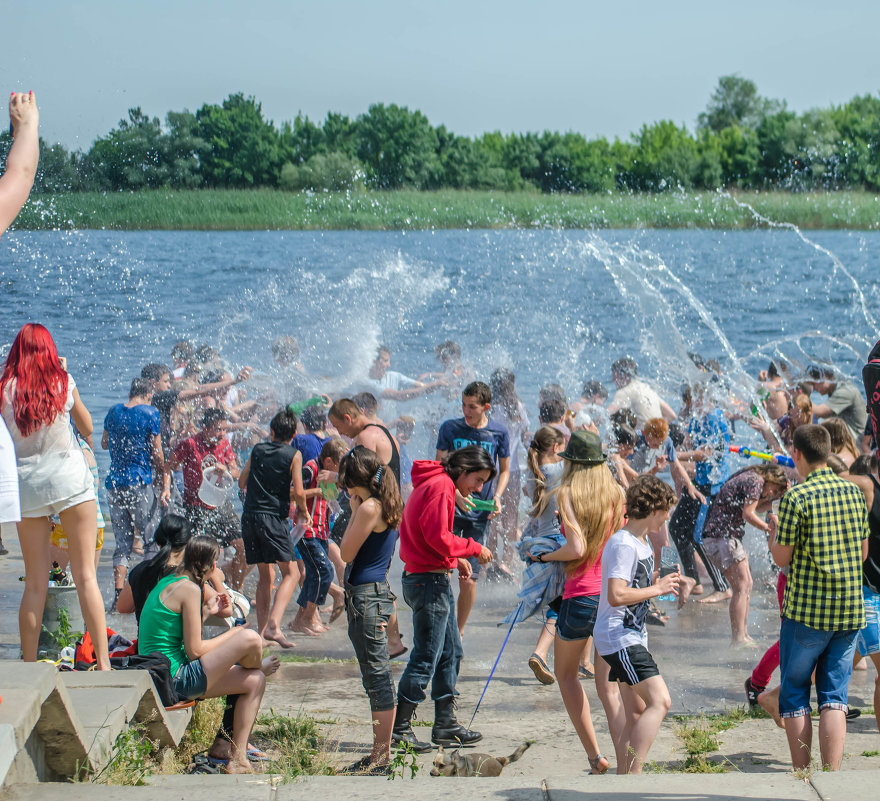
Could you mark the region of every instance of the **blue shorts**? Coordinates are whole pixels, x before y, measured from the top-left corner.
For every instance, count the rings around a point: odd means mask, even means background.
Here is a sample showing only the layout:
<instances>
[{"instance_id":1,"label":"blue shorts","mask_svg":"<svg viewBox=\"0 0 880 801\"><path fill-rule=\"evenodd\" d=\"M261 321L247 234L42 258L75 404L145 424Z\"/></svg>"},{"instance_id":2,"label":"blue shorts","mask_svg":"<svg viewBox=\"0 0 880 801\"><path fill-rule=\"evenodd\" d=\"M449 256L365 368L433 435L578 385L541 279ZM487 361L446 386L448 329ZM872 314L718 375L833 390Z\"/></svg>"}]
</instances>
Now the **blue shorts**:
<instances>
[{"instance_id":1,"label":"blue shorts","mask_svg":"<svg viewBox=\"0 0 880 801\"><path fill-rule=\"evenodd\" d=\"M598 611L599 595L594 596L581 596L564 599L561 604L556 625L556 634L561 640L568 641L584 640L592 635Z\"/></svg>"},{"instance_id":2,"label":"blue shorts","mask_svg":"<svg viewBox=\"0 0 880 801\"><path fill-rule=\"evenodd\" d=\"M779 710L783 718L810 715L811 676L815 668L815 683L819 712L825 709L848 710L848 686L852 673L854 652L858 630L844 631L827 631L812 628L783 616L780 637L780 655L781 685L779 699Z\"/></svg>"},{"instance_id":3,"label":"blue shorts","mask_svg":"<svg viewBox=\"0 0 880 801\"><path fill-rule=\"evenodd\" d=\"M463 518L455 517L453 523L453 533L457 536L465 538L469 538L482 545L485 545L489 520L474 520ZM472 569L472 574L471 578L476 582L481 572L482 566L476 557L467 557Z\"/></svg>"},{"instance_id":4,"label":"blue shorts","mask_svg":"<svg viewBox=\"0 0 880 801\"><path fill-rule=\"evenodd\" d=\"M175 692L181 699L190 700L202 697L206 691L208 682L200 660L196 659L180 666L173 680Z\"/></svg>"},{"instance_id":5,"label":"blue shorts","mask_svg":"<svg viewBox=\"0 0 880 801\"><path fill-rule=\"evenodd\" d=\"M858 632L857 641L858 650L861 656L866 657L880 652L880 594L873 592L868 586L863 586L863 595L866 619L866 625Z\"/></svg>"}]
</instances>

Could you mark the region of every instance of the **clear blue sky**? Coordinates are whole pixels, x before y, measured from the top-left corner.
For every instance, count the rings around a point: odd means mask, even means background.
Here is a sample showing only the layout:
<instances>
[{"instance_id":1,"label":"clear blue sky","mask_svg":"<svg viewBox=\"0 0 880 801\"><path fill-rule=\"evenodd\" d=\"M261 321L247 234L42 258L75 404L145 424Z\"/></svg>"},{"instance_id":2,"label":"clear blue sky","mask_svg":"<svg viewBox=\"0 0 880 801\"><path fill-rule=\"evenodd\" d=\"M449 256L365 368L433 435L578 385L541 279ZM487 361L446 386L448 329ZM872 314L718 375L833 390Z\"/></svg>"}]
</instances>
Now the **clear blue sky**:
<instances>
[{"instance_id":1,"label":"clear blue sky","mask_svg":"<svg viewBox=\"0 0 880 801\"><path fill-rule=\"evenodd\" d=\"M875 39L880 26L880 2L744 1L733 4L698 2L524 2L349 0L311 2L198 0L98 0L91 2L37 0L6 9L0 65L4 89L35 90L40 104L43 136L84 150L137 104L150 116L221 101L236 90L259 98L266 117L280 123L301 111L319 121L330 110L356 116L374 102L396 103L423 111L433 123L469 136L487 131L576 130L588 136L626 137L645 123L667 118L693 127L720 75L736 73L755 81L762 95L785 99L795 111L826 106L880 90L880 52Z\"/></svg>"}]
</instances>

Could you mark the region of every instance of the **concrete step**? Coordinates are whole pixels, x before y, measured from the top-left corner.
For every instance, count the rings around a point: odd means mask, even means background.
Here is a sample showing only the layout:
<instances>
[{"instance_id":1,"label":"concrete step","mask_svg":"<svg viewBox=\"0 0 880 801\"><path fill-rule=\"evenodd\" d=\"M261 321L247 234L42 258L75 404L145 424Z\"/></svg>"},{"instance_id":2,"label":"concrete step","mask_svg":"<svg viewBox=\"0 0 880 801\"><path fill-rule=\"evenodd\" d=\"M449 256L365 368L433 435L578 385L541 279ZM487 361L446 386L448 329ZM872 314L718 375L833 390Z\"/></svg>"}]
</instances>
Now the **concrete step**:
<instances>
[{"instance_id":1,"label":"concrete step","mask_svg":"<svg viewBox=\"0 0 880 801\"><path fill-rule=\"evenodd\" d=\"M65 686L58 681L58 672L54 665L43 663L26 663L15 661L3 661L0 665L0 694L5 700L0 706L0 723L12 726L17 752L5 778L6 782L27 782L39 779L70 778L87 763L86 735L73 709L73 705Z\"/></svg>"},{"instance_id":2,"label":"concrete step","mask_svg":"<svg viewBox=\"0 0 880 801\"><path fill-rule=\"evenodd\" d=\"M122 788L109 785L57 783L23 784L10 786L0 791L0 801L118 801L122 796L128 801L179 801L184 798L188 801L217 801L221 799L234 799L238 801L272 801L279 779L265 776L240 776L211 775L207 776L179 776L157 777L158 781L147 786ZM387 794L387 780L383 788ZM382 794L381 799L387 798L386 794Z\"/></svg>"}]
</instances>

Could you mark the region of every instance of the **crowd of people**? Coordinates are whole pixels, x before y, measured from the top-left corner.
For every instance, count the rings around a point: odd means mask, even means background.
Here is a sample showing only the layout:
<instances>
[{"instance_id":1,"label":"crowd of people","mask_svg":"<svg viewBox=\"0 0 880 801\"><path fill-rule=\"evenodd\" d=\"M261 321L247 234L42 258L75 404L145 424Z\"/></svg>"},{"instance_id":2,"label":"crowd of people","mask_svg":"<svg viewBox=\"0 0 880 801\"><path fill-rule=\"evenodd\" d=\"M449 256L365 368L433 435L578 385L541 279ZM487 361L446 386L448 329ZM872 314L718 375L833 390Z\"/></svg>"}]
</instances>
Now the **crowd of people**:
<instances>
[{"instance_id":1,"label":"crowd of people","mask_svg":"<svg viewBox=\"0 0 880 801\"><path fill-rule=\"evenodd\" d=\"M516 619L539 616L542 629L528 665L541 683L556 683L594 774L607 772L581 678L592 678L607 719L619 773L639 772L672 701L648 645L647 626L668 620L654 600L676 594L680 608L690 602L729 603L732 648L754 647L747 628L752 579L744 539L747 524L767 536L764 548L779 569L780 636L745 683L748 702L766 708L786 731L794 768L810 764L810 686L817 688L821 764L837 770L843 754L848 684L855 661L869 656L880 669L880 500L876 448L863 394L829 367L811 365L799 371L779 359L758 377L752 408L734 403L719 364L694 355L677 403L666 402L628 356L610 366L613 395L593 376L573 399L555 382L540 388L534 425L510 369L499 368L480 381L454 341L436 346L439 368L411 378L391 369L391 350L381 346L361 381L338 393L308 375L292 336L270 345L278 380L274 389L249 387L252 369L231 370L214 347L179 341L168 363L149 363L131 381L128 397L106 411L100 447L109 452L109 469L100 483L94 453L92 418L47 328L30 322L17 333L0 375L0 522L17 522L26 574L19 621L23 659L35 661L51 561L70 565L100 670L110 668L105 611L96 571L107 516L114 532L112 613L136 613L140 653L165 655L179 699L226 696L225 720L208 755L231 772L247 772L261 755L249 740L268 676L279 668L277 656L262 657L264 647L292 648L292 636L319 637L344 614L373 720L373 747L349 772L386 774L393 743L426 752L411 723L430 686L434 714L430 740L437 745L472 745L483 737L456 720L456 689L465 632L482 580L521 581ZM0 186L0 208L20 202L37 124L33 96L15 96L15 139ZM730 450L736 422L760 431L771 452L761 464L734 464ZM403 564L403 600L412 611L411 646L404 647L388 573L397 551ZM253 628L247 625L246 576L256 567ZM406 403L436 393L442 401L421 414ZM433 442L430 454L408 452L416 431ZM390 662L410 651L406 667L395 686ZM221 636L204 637L205 621L226 626ZM287 608L298 589L297 612L286 624ZM768 689L776 665L782 670L779 689Z\"/></svg>"}]
</instances>

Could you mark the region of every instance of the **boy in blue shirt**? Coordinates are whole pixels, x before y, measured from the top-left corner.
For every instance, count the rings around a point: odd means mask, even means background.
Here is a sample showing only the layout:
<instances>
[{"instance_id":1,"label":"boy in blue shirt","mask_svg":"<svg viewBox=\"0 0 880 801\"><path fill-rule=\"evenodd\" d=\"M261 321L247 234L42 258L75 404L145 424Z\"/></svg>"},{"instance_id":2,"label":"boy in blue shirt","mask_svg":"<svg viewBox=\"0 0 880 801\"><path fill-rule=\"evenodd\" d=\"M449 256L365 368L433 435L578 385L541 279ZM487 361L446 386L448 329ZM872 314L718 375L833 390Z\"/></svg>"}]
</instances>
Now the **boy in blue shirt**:
<instances>
[{"instance_id":1,"label":"boy in blue shirt","mask_svg":"<svg viewBox=\"0 0 880 801\"><path fill-rule=\"evenodd\" d=\"M440 461L453 451L476 444L487 451L498 469L496 479L485 483L481 491L475 496L464 497L456 491L456 508L453 529L455 535L485 544L489 520L500 513L501 499L509 481L510 444L507 428L487 417L491 406L491 390L485 382L475 381L467 385L462 394L463 417L444 421L439 430L437 444L436 459ZM469 578L459 577L460 591L457 604L457 623L462 634L476 597L476 582L482 568L476 559L471 559L472 574ZM471 498L487 501L494 500L495 511L476 510Z\"/></svg>"}]
</instances>

